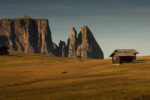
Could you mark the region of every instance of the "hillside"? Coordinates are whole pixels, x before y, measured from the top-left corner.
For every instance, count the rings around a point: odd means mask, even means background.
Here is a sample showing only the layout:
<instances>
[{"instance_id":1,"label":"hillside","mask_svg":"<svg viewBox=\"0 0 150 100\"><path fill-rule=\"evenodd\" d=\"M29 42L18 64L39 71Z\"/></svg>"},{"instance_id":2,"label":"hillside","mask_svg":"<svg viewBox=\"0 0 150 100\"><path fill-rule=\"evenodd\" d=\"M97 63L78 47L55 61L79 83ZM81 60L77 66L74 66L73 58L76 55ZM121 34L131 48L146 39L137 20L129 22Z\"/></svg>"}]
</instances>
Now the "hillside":
<instances>
[{"instance_id":1,"label":"hillside","mask_svg":"<svg viewBox=\"0 0 150 100\"><path fill-rule=\"evenodd\" d=\"M45 56L37 54L30 54L11 52L11 56L0 56L0 100L149 100L150 98L150 57L139 57L137 62L133 64L113 65L111 64L111 60L97 60L89 59L85 60L83 59L69 58L53 57Z\"/></svg>"}]
</instances>

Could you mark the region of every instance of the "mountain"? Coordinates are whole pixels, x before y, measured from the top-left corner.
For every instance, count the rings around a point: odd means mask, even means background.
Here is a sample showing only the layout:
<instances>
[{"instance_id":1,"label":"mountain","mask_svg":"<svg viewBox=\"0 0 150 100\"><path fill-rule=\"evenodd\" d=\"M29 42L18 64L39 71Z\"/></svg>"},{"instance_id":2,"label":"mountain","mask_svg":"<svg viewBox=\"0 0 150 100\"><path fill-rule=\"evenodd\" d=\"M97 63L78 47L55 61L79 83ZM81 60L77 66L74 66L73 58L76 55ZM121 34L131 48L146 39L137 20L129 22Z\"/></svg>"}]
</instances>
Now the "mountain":
<instances>
[{"instance_id":1,"label":"mountain","mask_svg":"<svg viewBox=\"0 0 150 100\"><path fill-rule=\"evenodd\" d=\"M51 32L48 21L47 19L39 19L31 18L27 16L24 16L20 18L8 19L0 19L0 43L1 47L3 45L7 46L10 50L19 51L29 53L39 53L54 56L65 57L82 58L86 58L103 59L104 57L103 53L100 47L94 37L92 32L91 31L88 27L89 26L82 26L80 32L77 37L77 32L75 28L73 27L72 29L67 43L64 43L66 42L60 40L59 46L52 42ZM5 44L4 42L5 40Z\"/></svg>"},{"instance_id":2,"label":"mountain","mask_svg":"<svg viewBox=\"0 0 150 100\"><path fill-rule=\"evenodd\" d=\"M51 36L51 32L49 26L48 20L46 19L34 19L27 16L24 16L20 18L10 19L1 19L0 22L0 36L4 36L8 38L9 46L10 49L15 51L19 51L31 53L39 53L43 54L54 55L54 51L53 44Z\"/></svg>"},{"instance_id":3,"label":"mountain","mask_svg":"<svg viewBox=\"0 0 150 100\"><path fill-rule=\"evenodd\" d=\"M94 58L99 59L97 58L103 59L104 57L103 53L100 47L94 37L92 32L91 31L88 27L89 26L82 26L80 32L78 36L78 47L76 53L77 57L84 58Z\"/></svg>"},{"instance_id":4,"label":"mountain","mask_svg":"<svg viewBox=\"0 0 150 100\"><path fill-rule=\"evenodd\" d=\"M72 57L85 58L103 59L104 57L103 53L100 47L96 41L93 35L93 34L88 27L89 26L82 26L80 32L78 36L78 38L77 38L76 34L77 36L75 28L73 27L71 32L70 37L68 40L68 49L69 47L68 52L69 52L68 57Z\"/></svg>"},{"instance_id":5,"label":"mountain","mask_svg":"<svg viewBox=\"0 0 150 100\"><path fill-rule=\"evenodd\" d=\"M79 58L85 58L100 59L104 59L103 51L101 49L94 37L93 34L88 27L89 26L82 26L77 38L77 32L75 28L73 27L71 31L70 36L67 42L67 46L65 42L60 40L59 46L57 46L54 42L54 52L56 56L62 57Z\"/></svg>"},{"instance_id":6,"label":"mountain","mask_svg":"<svg viewBox=\"0 0 150 100\"><path fill-rule=\"evenodd\" d=\"M78 43L77 38L77 32L75 28L73 27L71 31L70 36L68 40L68 46L67 44L68 48L68 57L78 57L76 55L77 45L77 41Z\"/></svg>"}]
</instances>

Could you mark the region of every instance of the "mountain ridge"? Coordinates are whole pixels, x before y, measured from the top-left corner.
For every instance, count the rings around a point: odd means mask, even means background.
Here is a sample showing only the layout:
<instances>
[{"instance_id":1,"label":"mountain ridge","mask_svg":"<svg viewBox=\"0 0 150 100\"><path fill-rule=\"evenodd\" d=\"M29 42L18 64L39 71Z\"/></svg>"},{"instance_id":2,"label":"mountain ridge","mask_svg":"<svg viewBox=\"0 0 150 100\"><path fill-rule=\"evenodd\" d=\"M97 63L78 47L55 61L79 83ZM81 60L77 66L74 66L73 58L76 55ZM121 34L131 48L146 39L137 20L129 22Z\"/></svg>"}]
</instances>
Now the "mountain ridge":
<instances>
[{"instance_id":1,"label":"mountain ridge","mask_svg":"<svg viewBox=\"0 0 150 100\"><path fill-rule=\"evenodd\" d=\"M73 27L70 33L67 43L61 40L58 47L52 40L51 33L51 28L50 30L48 19L42 19L32 18L28 16L22 16L21 18L17 18L7 19L9 18L0 19L0 36L4 36L8 38L8 46L10 49L10 50L26 52L33 53L39 53L54 56L66 57L81 58L90 58L103 59L104 57L103 53L100 47L96 41L91 30L87 27L89 26L82 26L80 31L78 35L75 27Z\"/></svg>"}]
</instances>

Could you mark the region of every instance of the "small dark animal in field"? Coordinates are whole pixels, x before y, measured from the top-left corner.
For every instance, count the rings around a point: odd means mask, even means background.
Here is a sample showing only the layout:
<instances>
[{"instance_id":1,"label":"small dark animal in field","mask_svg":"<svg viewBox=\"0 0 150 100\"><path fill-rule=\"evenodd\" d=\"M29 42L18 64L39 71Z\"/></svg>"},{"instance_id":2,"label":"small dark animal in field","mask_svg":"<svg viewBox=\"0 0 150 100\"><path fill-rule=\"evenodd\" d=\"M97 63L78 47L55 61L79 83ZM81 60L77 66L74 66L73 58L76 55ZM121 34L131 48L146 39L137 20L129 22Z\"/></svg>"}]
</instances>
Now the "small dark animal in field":
<instances>
[{"instance_id":1,"label":"small dark animal in field","mask_svg":"<svg viewBox=\"0 0 150 100\"><path fill-rule=\"evenodd\" d=\"M66 74L67 72L68 71L63 71L62 74Z\"/></svg>"}]
</instances>

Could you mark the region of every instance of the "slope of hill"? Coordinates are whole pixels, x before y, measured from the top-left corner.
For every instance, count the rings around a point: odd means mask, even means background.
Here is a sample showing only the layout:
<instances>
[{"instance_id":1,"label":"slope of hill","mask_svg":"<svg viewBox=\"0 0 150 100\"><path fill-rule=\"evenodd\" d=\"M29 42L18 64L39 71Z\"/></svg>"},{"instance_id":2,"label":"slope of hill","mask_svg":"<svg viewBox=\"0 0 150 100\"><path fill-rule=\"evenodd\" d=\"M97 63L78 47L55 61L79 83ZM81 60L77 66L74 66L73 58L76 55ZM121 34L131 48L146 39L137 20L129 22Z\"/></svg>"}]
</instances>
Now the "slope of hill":
<instances>
[{"instance_id":1,"label":"slope of hill","mask_svg":"<svg viewBox=\"0 0 150 100\"><path fill-rule=\"evenodd\" d=\"M69 58L53 57L45 56L37 54L28 54L22 53L12 52L10 56L0 56L0 100L149 100L150 98L150 57L139 57L137 62L133 64L113 65L111 64L111 60L95 60L89 59L85 60L83 59Z\"/></svg>"}]
</instances>

